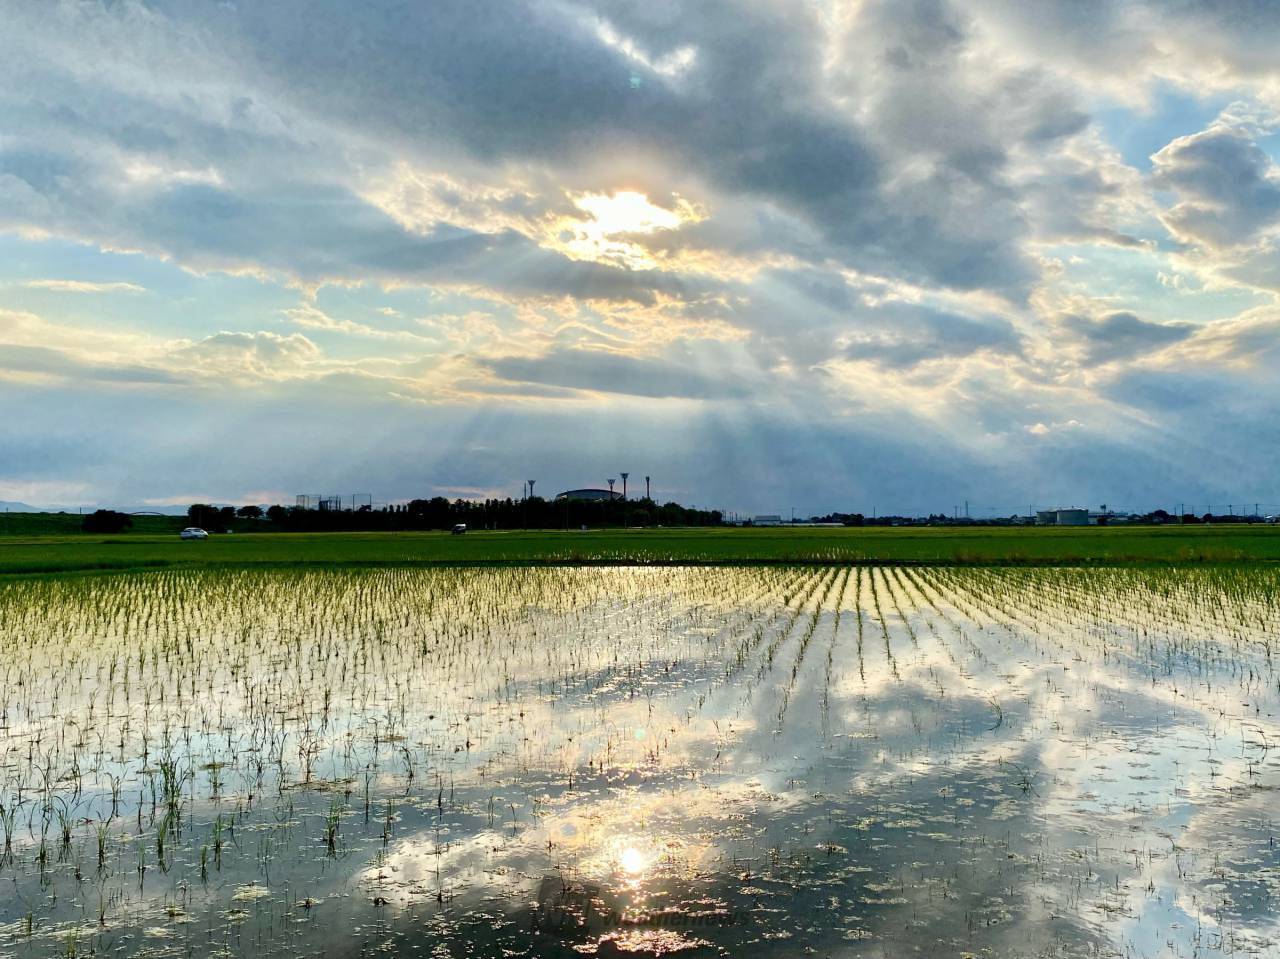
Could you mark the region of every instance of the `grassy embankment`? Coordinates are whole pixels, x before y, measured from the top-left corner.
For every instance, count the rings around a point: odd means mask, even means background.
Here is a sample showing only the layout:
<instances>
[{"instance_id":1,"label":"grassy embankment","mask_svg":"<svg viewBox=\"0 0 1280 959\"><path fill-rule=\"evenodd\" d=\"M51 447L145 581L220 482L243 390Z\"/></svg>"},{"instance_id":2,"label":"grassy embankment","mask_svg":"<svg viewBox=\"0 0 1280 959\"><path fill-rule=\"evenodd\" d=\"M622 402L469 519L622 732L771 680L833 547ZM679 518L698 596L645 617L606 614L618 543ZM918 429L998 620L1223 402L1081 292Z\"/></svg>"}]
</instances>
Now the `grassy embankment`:
<instances>
[{"instance_id":1,"label":"grassy embankment","mask_svg":"<svg viewBox=\"0 0 1280 959\"><path fill-rule=\"evenodd\" d=\"M76 513L22 513L0 512L0 543L5 537L82 536L81 528L83 516ZM175 534L190 524L185 516L151 515L136 515L131 517L134 525L128 532L130 536L146 534L160 535Z\"/></svg>"},{"instance_id":2,"label":"grassy embankment","mask_svg":"<svg viewBox=\"0 0 1280 959\"><path fill-rule=\"evenodd\" d=\"M1274 562L1280 559L1280 528L1259 526L1064 528L653 529L639 530L472 532L460 537L441 533L341 533L319 534L252 533L216 536L202 542L182 542L173 531L161 536L136 531L117 536L85 535L42 536L27 534L0 536L0 574L73 572L85 570L185 567L437 565L878 563L891 564L1161 565L1165 564Z\"/></svg>"}]
</instances>

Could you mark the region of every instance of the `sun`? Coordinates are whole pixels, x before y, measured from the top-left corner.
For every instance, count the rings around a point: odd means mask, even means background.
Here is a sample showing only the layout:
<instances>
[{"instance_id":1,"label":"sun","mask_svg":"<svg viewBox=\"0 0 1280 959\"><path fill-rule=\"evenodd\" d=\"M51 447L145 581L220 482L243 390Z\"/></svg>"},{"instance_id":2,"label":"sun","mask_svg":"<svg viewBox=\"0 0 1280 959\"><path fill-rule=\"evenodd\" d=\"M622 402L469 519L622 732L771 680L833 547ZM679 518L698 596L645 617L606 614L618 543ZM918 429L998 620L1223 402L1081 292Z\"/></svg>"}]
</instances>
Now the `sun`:
<instances>
[{"instance_id":1,"label":"sun","mask_svg":"<svg viewBox=\"0 0 1280 959\"><path fill-rule=\"evenodd\" d=\"M646 234L661 230L677 229L684 221L678 213L654 204L644 194L633 191L620 191L613 194L584 194L574 198L575 206L592 217L596 230L605 237L623 234Z\"/></svg>"},{"instance_id":2,"label":"sun","mask_svg":"<svg viewBox=\"0 0 1280 959\"><path fill-rule=\"evenodd\" d=\"M557 217L549 232L549 240L552 245L574 259L601 262L636 270L652 269L658 265L644 245L635 241L637 237L681 228L685 224L702 220L704 215L689 202L677 196L671 209L654 203L643 193L632 190L622 190L611 193L568 194L579 215Z\"/></svg>"}]
</instances>

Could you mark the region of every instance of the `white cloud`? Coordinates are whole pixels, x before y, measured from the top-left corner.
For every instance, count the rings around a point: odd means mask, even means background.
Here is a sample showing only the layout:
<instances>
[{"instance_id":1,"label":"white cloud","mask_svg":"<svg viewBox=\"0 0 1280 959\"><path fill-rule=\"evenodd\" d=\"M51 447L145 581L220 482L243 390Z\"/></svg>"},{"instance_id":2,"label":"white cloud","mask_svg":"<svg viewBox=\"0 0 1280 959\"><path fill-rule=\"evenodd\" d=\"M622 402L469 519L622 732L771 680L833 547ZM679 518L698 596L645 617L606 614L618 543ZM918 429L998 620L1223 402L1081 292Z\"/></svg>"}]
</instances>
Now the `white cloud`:
<instances>
[{"instance_id":1,"label":"white cloud","mask_svg":"<svg viewBox=\"0 0 1280 959\"><path fill-rule=\"evenodd\" d=\"M26 288L59 292L82 293L146 293L146 288L130 282L98 282L63 279L37 279L25 281L20 285Z\"/></svg>"}]
</instances>

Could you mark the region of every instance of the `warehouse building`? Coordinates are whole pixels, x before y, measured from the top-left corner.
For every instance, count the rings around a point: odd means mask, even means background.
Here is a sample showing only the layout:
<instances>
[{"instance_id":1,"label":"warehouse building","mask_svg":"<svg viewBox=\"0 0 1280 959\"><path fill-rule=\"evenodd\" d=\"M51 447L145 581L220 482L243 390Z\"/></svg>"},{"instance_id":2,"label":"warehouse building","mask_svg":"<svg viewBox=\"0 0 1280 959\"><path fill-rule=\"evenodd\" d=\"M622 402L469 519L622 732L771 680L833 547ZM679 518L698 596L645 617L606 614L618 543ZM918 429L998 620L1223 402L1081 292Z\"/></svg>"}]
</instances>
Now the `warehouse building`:
<instances>
[{"instance_id":1,"label":"warehouse building","mask_svg":"<svg viewBox=\"0 0 1280 959\"><path fill-rule=\"evenodd\" d=\"M1089 510L1081 508L1056 508L1054 509L1037 511L1036 518L1037 525L1080 526L1090 525L1091 521Z\"/></svg>"}]
</instances>

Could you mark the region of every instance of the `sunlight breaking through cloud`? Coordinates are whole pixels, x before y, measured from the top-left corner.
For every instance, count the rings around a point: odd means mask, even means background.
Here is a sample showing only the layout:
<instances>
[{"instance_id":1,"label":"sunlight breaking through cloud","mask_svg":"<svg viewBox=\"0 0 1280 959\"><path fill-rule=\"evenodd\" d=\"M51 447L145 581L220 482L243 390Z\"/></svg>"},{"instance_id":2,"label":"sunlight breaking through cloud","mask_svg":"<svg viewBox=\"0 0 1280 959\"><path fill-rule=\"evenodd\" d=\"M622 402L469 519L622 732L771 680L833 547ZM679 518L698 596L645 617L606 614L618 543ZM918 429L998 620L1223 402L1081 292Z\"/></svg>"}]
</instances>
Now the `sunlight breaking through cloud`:
<instances>
[{"instance_id":1,"label":"sunlight breaking through cloud","mask_svg":"<svg viewBox=\"0 0 1280 959\"><path fill-rule=\"evenodd\" d=\"M1169 490L1207 503L1275 498L1257 484L1275 471L1279 391L1268 371L1280 306L1280 165L1275 139L1280 74L1267 39L1280 29L1280 13L1266 4L1082 5L1064 0L817 3L672 0L640 6L498 0L485 16L464 0L404 6L89 4L56 2L7 9L0 55L14 81L0 87L0 317L0 480L80 484L91 501L161 499L192 486L190 473L221 472L218 489L288 488L311 477L260 464L232 443L213 453L204 435L237 435L250 411L270 419L283 462L314 462L330 483L362 485L342 463L353 442L384 462L387 500L433 488L498 489L529 468L527 436L555 421L552 446L535 449L548 482L570 487L639 448L672 485L750 513L797 502L810 509L946 508L961 488L1013 512L1029 498L1150 505ZM458 432L483 423L489 456L425 456L423 436ZM123 422L149 424L92 453L83 439ZM318 396L348 425L311 436ZM731 450L751 471L724 475L715 461ZM776 456L745 451L749 437L768 437ZM218 379L235 380L237 395L219 396Z\"/></svg>"},{"instance_id":2,"label":"sunlight breaking through cloud","mask_svg":"<svg viewBox=\"0 0 1280 959\"><path fill-rule=\"evenodd\" d=\"M676 230L687 224L700 222L704 217L693 205L679 197L675 197L675 209L670 209L654 204L642 193L624 190L611 194L585 193L571 197L575 207L590 219L567 217L557 220L550 232L554 233L553 245L575 259L598 261L635 270L652 269L659 265L646 248L634 238L659 232Z\"/></svg>"}]
</instances>

